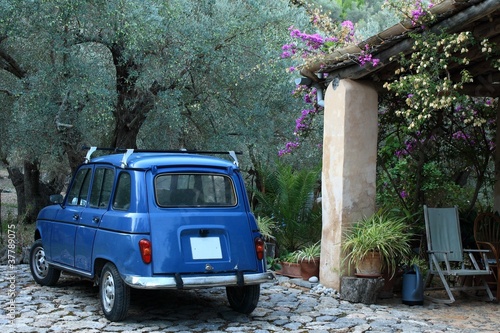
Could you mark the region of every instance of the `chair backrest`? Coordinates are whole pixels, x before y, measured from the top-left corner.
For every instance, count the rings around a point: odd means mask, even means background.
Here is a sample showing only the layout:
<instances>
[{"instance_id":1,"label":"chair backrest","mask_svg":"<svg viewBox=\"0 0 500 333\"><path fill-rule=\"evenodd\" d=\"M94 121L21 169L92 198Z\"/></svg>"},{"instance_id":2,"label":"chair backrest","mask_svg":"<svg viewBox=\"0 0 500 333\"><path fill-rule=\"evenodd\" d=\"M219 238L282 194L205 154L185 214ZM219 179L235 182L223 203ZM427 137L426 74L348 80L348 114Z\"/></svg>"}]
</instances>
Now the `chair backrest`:
<instances>
[{"instance_id":1,"label":"chair backrest","mask_svg":"<svg viewBox=\"0 0 500 333\"><path fill-rule=\"evenodd\" d=\"M476 241L488 242L492 243L496 243L500 242L500 217L494 213L490 212L486 212L484 213L480 213L476 218L474 222L474 237Z\"/></svg>"},{"instance_id":2,"label":"chair backrest","mask_svg":"<svg viewBox=\"0 0 500 333\"><path fill-rule=\"evenodd\" d=\"M480 242L489 243L494 248L496 252L500 252L500 217L496 213L488 212L480 213L476 218L474 222L474 238L476 242Z\"/></svg>"},{"instance_id":3,"label":"chair backrest","mask_svg":"<svg viewBox=\"0 0 500 333\"><path fill-rule=\"evenodd\" d=\"M445 261L444 256L441 252L448 252L448 261L463 262L463 252L460 229L458 209L457 207L449 208L429 208L424 205L424 214L425 220L428 250L432 252L436 252L436 258L440 261Z\"/></svg>"}]
</instances>

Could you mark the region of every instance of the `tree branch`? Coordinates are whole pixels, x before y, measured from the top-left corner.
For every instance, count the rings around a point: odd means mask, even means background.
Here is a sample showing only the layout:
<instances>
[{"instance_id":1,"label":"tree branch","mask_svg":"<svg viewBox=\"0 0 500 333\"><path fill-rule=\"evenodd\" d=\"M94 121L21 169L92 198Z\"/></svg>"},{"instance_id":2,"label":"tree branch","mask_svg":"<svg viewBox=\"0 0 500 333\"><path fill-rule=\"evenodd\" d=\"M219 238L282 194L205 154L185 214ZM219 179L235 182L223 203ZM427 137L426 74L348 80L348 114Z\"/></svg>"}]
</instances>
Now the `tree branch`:
<instances>
[{"instance_id":1,"label":"tree branch","mask_svg":"<svg viewBox=\"0 0 500 333\"><path fill-rule=\"evenodd\" d=\"M3 50L0 49L0 62L1 68L7 71L15 76L20 79L24 78L26 75L26 71L23 70L15 60L14 58L13 58Z\"/></svg>"}]
</instances>

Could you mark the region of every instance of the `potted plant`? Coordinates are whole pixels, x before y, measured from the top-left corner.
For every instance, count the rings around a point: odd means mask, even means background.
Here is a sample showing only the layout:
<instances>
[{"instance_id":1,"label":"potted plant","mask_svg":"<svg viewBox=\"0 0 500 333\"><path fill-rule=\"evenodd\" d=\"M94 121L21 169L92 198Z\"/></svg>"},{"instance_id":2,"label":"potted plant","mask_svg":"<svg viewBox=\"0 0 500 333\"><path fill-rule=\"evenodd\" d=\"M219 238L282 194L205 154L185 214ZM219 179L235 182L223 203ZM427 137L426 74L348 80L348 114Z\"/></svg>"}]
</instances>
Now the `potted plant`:
<instances>
[{"instance_id":1,"label":"potted plant","mask_svg":"<svg viewBox=\"0 0 500 333\"><path fill-rule=\"evenodd\" d=\"M319 241L311 245L303 247L297 251L295 253L297 261L300 265L301 269L301 275L304 280L308 280L312 277L315 276L319 278L319 267L320 261L321 245Z\"/></svg>"},{"instance_id":2,"label":"potted plant","mask_svg":"<svg viewBox=\"0 0 500 333\"><path fill-rule=\"evenodd\" d=\"M389 271L391 276L394 275L400 263L404 262L411 252L410 241L412 237L406 222L406 218L397 216L387 210L381 209L369 217L365 217L356 223L345 233L344 238L343 249L349 264L354 266L356 270L356 275L362 277L376 277L381 276L381 271L384 267Z\"/></svg>"},{"instance_id":3,"label":"potted plant","mask_svg":"<svg viewBox=\"0 0 500 333\"><path fill-rule=\"evenodd\" d=\"M298 278L301 277L301 268L299 262L298 264L298 260L296 252L290 252L292 253L288 253L280 258L281 268L280 274L286 276L294 278Z\"/></svg>"}]
</instances>

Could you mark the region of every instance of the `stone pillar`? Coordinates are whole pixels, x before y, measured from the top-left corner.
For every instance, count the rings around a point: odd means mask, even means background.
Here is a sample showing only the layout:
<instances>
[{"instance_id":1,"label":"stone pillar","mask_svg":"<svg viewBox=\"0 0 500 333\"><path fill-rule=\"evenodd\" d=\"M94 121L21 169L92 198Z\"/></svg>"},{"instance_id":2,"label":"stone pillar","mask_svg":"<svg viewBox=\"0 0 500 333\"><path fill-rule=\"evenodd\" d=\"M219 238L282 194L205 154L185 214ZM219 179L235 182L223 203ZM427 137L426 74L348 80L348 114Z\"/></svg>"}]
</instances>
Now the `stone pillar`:
<instances>
[{"instance_id":1,"label":"stone pillar","mask_svg":"<svg viewBox=\"0 0 500 333\"><path fill-rule=\"evenodd\" d=\"M347 266L343 261L344 256L341 252L342 235L351 224L362 217L371 215L375 209L378 118L378 94L372 86L364 82L349 80L341 80L336 87L329 85L325 95L323 152L322 179L322 240L320 278L320 282L327 287L340 290L341 277L355 272L347 272Z\"/></svg>"}]
</instances>

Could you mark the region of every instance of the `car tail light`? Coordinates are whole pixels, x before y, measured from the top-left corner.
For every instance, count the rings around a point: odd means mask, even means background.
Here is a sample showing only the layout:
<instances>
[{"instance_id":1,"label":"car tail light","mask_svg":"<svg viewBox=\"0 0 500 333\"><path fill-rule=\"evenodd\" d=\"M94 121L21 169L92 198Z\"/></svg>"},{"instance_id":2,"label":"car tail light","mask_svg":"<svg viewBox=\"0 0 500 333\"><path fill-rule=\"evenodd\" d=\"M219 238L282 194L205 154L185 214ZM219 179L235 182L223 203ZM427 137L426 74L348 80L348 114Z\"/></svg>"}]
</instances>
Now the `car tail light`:
<instances>
[{"instance_id":1,"label":"car tail light","mask_svg":"<svg viewBox=\"0 0 500 333\"><path fill-rule=\"evenodd\" d=\"M149 240L145 239L141 239L139 242L140 251L143 262L147 264L151 263L152 257L152 250L151 243Z\"/></svg>"},{"instance_id":2,"label":"car tail light","mask_svg":"<svg viewBox=\"0 0 500 333\"><path fill-rule=\"evenodd\" d=\"M258 260L260 260L264 259L265 248L265 244L263 240L260 237L256 237L254 242L255 244L256 253Z\"/></svg>"}]
</instances>

